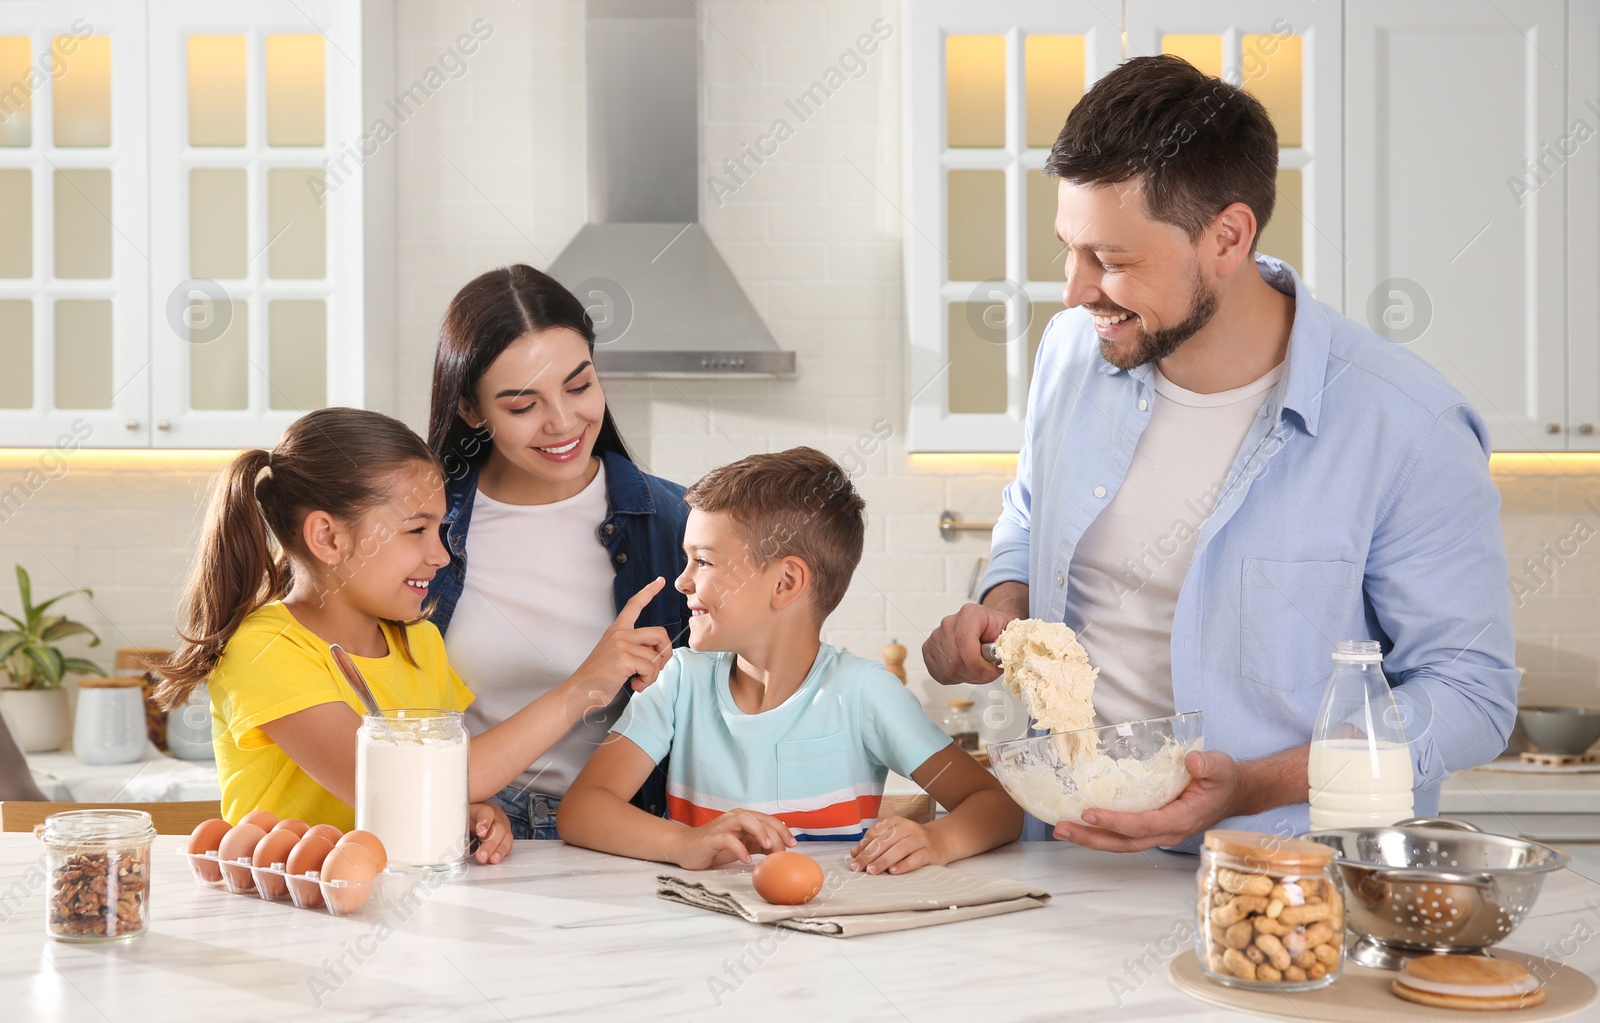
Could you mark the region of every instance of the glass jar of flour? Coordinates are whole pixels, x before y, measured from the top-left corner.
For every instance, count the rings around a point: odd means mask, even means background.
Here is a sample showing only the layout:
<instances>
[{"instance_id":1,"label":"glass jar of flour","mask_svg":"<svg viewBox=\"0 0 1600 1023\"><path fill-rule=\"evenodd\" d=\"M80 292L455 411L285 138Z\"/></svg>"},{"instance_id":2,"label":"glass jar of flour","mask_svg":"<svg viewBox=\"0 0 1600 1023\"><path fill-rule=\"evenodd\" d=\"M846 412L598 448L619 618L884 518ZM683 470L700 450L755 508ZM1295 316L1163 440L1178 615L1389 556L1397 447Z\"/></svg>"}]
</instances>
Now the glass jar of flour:
<instances>
[{"instance_id":1,"label":"glass jar of flour","mask_svg":"<svg viewBox=\"0 0 1600 1023\"><path fill-rule=\"evenodd\" d=\"M356 812L356 828L372 832L383 842L390 863L401 867L455 872L464 866L468 840L468 735L460 712L438 709L396 709L365 716L358 732Z\"/></svg>"}]
</instances>

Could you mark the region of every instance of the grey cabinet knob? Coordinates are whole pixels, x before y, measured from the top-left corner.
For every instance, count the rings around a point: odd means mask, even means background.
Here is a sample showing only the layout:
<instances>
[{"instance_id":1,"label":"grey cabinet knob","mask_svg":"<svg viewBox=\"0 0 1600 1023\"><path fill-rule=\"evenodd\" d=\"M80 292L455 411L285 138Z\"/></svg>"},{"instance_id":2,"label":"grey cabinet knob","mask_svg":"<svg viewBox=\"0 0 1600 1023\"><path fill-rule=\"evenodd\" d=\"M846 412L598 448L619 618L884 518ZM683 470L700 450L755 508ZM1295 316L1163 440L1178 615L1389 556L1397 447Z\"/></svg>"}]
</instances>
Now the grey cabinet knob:
<instances>
[{"instance_id":1,"label":"grey cabinet knob","mask_svg":"<svg viewBox=\"0 0 1600 1023\"><path fill-rule=\"evenodd\" d=\"M1595 431L1594 425L1590 423L1582 423L1577 428L1577 433L1584 436L1592 435Z\"/></svg>"},{"instance_id":2,"label":"grey cabinet knob","mask_svg":"<svg viewBox=\"0 0 1600 1023\"><path fill-rule=\"evenodd\" d=\"M137 430L140 426L138 419L126 419L124 425L126 430Z\"/></svg>"},{"instance_id":3,"label":"grey cabinet knob","mask_svg":"<svg viewBox=\"0 0 1600 1023\"><path fill-rule=\"evenodd\" d=\"M1546 432L1549 434L1557 434L1561 432L1561 426L1556 423L1549 423L1546 427Z\"/></svg>"},{"instance_id":4,"label":"grey cabinet knob","mask_svg":"<svg viewBox=\"0 0 1600 1023\"><path fill-rule=\"evenodd\" d=\"M158 430L166 431L171 429L170 421L166 420L158 420L155 424Z\"/></svg>"}]
</instances>

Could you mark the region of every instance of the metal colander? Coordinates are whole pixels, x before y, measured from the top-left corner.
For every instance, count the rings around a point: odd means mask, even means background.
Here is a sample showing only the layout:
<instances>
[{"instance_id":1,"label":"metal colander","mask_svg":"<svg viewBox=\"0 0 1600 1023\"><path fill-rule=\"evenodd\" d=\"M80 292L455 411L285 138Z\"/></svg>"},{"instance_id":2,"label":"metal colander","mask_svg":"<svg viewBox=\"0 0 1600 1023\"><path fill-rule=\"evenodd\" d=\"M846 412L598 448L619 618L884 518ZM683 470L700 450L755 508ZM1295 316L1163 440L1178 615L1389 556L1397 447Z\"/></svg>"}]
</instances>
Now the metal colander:
<instances>
[{"instance_id":1,"label":"metal colander","mask_svg":"<svg viewBox=\"0 0 1600 1023\"><path fill-rule=\"evenodd\" d=\"M1487 834L1462 822L1440 819L1413 819L1392 827L1313 831L1300 837L1332 847L1346 892L1347 926L1359 938L1350 957L1363 965L1392 968L1416 954L1481 954L1510 935L1532 908L1546 873L1567 866L1571 858L1561 851L1525 840Z\"/></svg>"}]
</instances>

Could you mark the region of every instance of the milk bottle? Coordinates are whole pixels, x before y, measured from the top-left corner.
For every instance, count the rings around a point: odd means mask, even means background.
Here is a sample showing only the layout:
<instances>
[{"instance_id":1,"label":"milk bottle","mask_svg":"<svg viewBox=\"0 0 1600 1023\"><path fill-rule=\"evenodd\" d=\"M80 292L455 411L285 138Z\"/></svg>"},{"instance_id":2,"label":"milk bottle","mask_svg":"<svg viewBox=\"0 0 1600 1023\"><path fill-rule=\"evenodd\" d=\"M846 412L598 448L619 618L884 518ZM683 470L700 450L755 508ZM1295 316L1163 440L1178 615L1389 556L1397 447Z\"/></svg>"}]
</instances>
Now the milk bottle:
<instances>
[{"instance_id":1,"label":"milk bottle","mask_svg":"<svg viewBox=\"0 0 1600 1023\"><path fill-rule=\"evenodd\" d=\"M1413 815L1413 775L1412 758L1398 707L1382 669L1381 648L1376 641L1339 640L1333 655L1334 669L1321 705L1309 754L1310 822L1312 830L1388 826Z\"/></svg>"}]
</instances>

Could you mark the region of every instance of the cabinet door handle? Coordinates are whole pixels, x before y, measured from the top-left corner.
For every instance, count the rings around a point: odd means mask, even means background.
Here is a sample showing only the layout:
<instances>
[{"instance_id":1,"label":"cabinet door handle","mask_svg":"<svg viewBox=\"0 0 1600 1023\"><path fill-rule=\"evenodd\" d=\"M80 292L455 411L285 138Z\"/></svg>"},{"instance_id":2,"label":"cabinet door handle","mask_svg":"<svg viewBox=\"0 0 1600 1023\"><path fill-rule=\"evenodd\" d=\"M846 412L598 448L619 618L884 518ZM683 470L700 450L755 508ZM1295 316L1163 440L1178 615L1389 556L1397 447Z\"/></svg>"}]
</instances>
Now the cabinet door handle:
<instances>
[{"instance_id":1,"label":"cabinet door handle","mask_svg":"<svg viewBox=\"0 0 1600 1023\"><path fill-rule=\"evenodd\" d=\"M170 421L164 420L157 420L156 425L157 429L164 431L170 430L171 426Z\"/></svg>"},{"instance_id":2,"label":"cabinet door handle","mask_svg":"<svg viewBox=\"0 0 1600 1023\"><path fill-rule=\"evenodd\" d=\"M1578 426L1576 432L1584 436L1592 435L1595 431L1594 425L1590 423L1583 423Z\"/></svg>"},{"instance_id":3,"label":"cabinet door handle","mask_svg":"<svg viewBox=\"0 0 1600 1023\"><path fill-rule=\"evenodd\" d=\"M1561 432L1561 428L1560 424L1554 423L1549 423L1546 427L1546 432L1549 434L1557 434Z\"/></svg>"},{"instance_id":4,"label":"cabinet door handle","mask_svg":"<svg viewBox=\"0 0 1600 1023\"><path fill-rule=\"evenodd\" d=\"M126 419L124 425L126 430L137 430L140 426L138 419Z\"/></svg>"}]
</instances>

